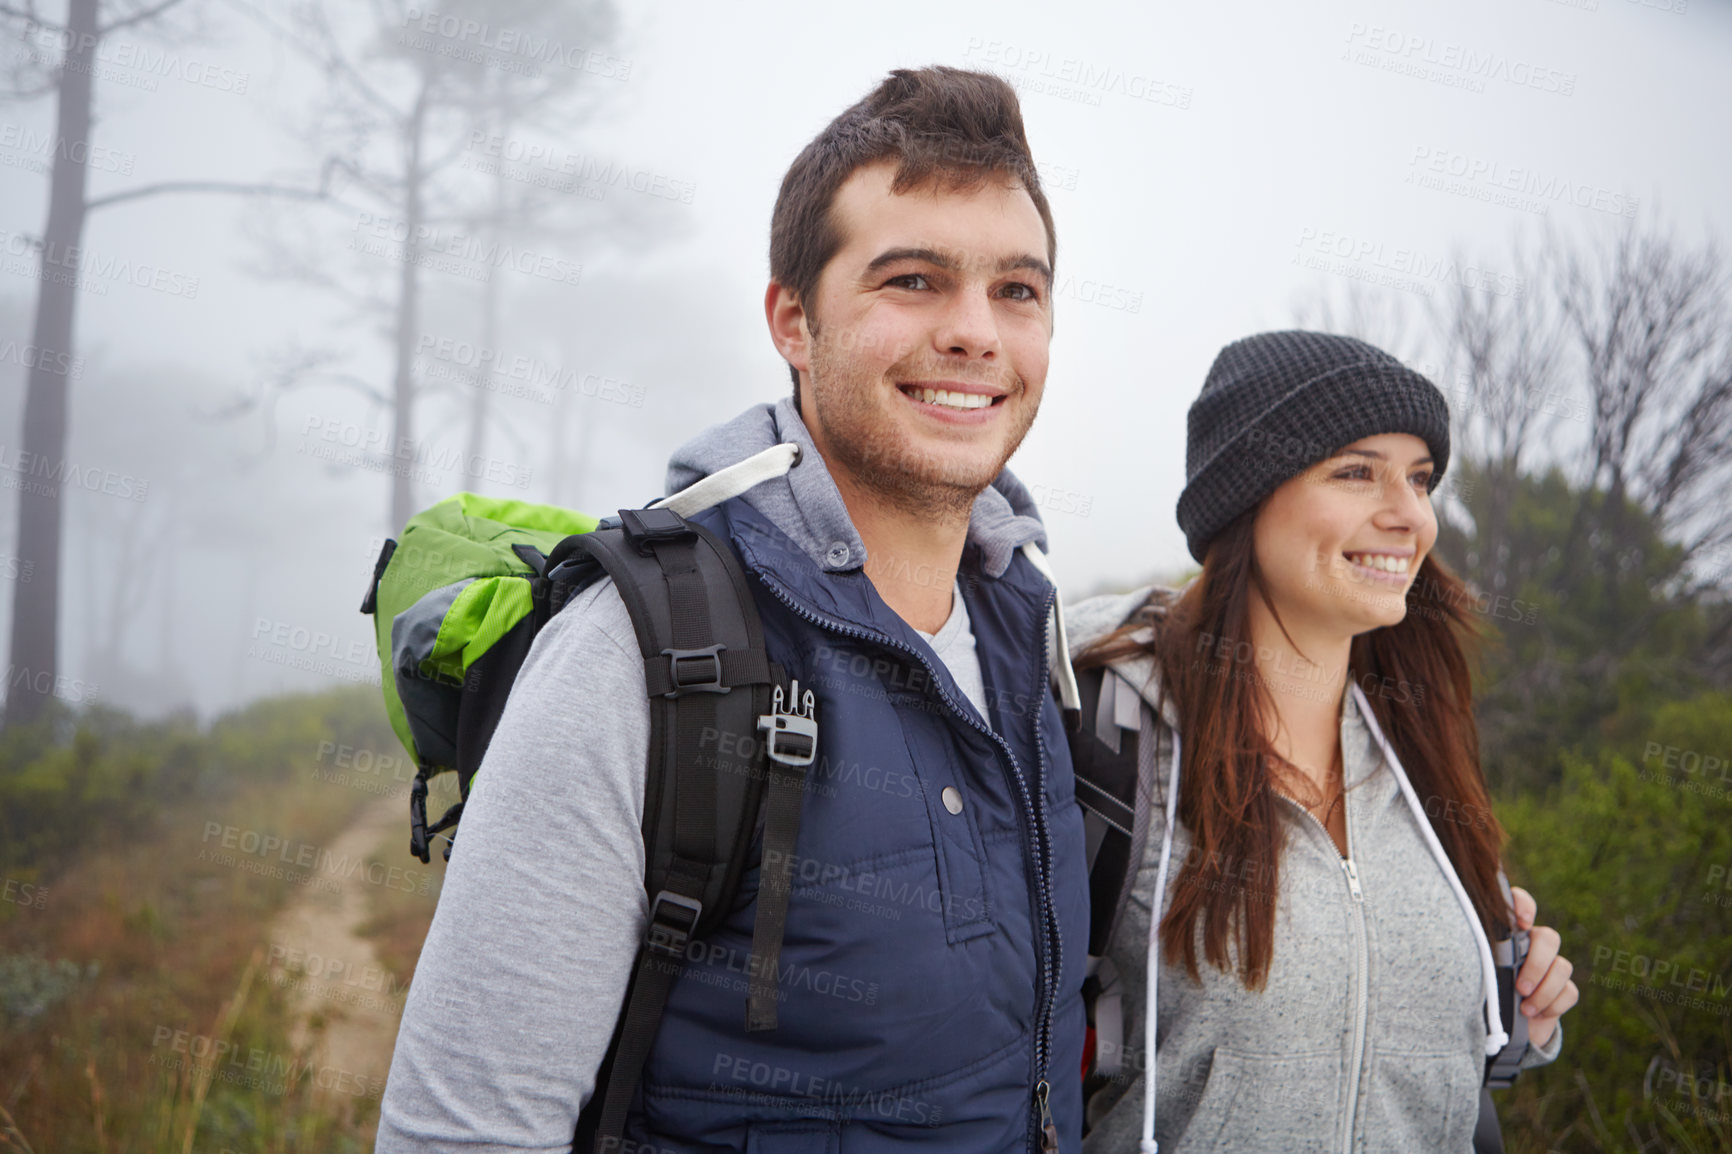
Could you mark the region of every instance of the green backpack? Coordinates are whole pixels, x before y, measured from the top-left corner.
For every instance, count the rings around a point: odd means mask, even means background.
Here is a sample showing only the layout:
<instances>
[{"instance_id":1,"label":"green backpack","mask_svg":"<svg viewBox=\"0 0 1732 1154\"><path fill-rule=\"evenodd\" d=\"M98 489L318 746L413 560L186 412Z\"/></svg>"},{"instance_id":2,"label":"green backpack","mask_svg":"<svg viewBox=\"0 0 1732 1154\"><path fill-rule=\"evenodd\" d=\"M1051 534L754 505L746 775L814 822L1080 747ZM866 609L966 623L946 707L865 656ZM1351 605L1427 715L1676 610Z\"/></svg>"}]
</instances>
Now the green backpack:
<instances>
[{"instance_id":1,"label":"green backpack","mask_svg":"<svg viewBox=\"0 0 1732 1154\"><path fill-rule=\"evenodd\" d=\"M410 518L399 541L385 541L362 612L373 615L386 711L394 731L420 769L417 798L424 808L426 776L444 770L459 771L464 798L479 761L458 758L459 723L477 720L464 713L465 683L475 687L504 661L514 673L546 616L537 612L535 580L542 575L547 555L570 535L592 532L599 523L593 516L555 507L461 492ZM424 838L418 836L411 852L428 861Z\"/></svg>"},{"instance_id":2,"label":"green backpack","mask_svg":"<svg viewBox=\"0 0 1732 1154\"><path fill-rule=\"evenodd\" d=\"M795 853L807 769L816 757L815 700L768 660L751 581L727 541L687 518L795 466L799 448L785 443L713 475L676 495L603 521L565 509L461 492L409 519L400 541L386 540L361 609L374 617L386 707L392 726L418 767L410 794L411 853L429 862L430 838L456 827L516 676L539 630L579 592L610 576L630 616L643 654L651 720L643 821L650 916L619 1023L574 1139L579 1151L617 1144L666 998L691 942L706 937L727 915L762 819L761 853ZM790 890L789 878L771 870L760 879L745 1011L748 1030L775 1029L778 962ZM432 825L426 818L427 782L446 771L456 773L461 799ZM604 717L610 702L574 703ZM447 836L446 860L455 848L454 832Z\"/></svg>"}]
</instances>

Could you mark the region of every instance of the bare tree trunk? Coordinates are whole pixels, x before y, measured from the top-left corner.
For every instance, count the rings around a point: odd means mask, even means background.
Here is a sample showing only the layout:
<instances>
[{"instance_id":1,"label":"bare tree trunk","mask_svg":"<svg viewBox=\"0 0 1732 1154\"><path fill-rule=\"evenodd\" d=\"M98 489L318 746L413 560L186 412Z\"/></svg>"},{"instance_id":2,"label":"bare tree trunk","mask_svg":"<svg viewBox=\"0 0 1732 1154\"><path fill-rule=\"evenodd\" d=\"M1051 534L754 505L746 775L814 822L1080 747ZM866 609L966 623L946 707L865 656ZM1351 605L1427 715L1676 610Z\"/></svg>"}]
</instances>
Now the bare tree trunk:
<instances>
[{"instance_id":1,"label":"bare tree trunk","mask_svg":"<svg viewBox=\"0 0 1732 1154\"><path fill-rule=\"evenodd\" d=\"M593 513L597 510L586 504L591 470L590 460L597 420L587 419L589 411L578 407L576 387L562 388L556 385L553 394L553 408L548 420L548 499L554 504ZM580 421L579 430L574 436L570 428L574 414ZM567 351L564 365L575 363ZM612 495L603 494L605 500Z\"/></svg>"},{"instance_id":2,"label":"bare tree trunk","mask_svg":"<svg viewBox=\"0 0 1732 1154\"><path fill-rule=\"evenodd\" d=\"M479 359L472 383L475 390L472 400L467 451L465 461L471 468L485 450L486 430L492 369L488 360ZM480 348L493 351L496 364L499 345L499 318L501 287L500 278L491 274L498 269L491 269L483 289L483 325L480 337ZM501 245L506 225L505 161L502 157L494 172L492 207L489 216L489 239L493 245Z\"/></svg>"},{"instance_id":3,"label":"bare tree trunk","mask_svg":"<svg viewBox=\"0 0 1732 1154\"><path fill-rule=\"evenodd\" d=\"M549 467L546 475L548 498L552 504L571 506L565 495L566 478L565 429L567 418L565 404L566 392L558 387L555 377L551 410L546 425L548 433L548 455Z\"/></svg>"},{"instance_id":4,"label":"bare tree trunk","mask_svg":"<svg viewBox=\"0 0 1732 1154\"><path fill-rule=\"evenodd\" d=\"M568 440L560 449L569 456L574 475L569 481L572 495L568 503L570 507L586 511L600 506L600 502L613 496L608 493L591 500L591 480L594 474L593 450L599 417L593 412L588 414L590 419L584 419L585 411L579 409L580 429L574 445ZM590 406L598 411L600 406Z\"/></svg>"},{"instance_id":5,"label":"bare tree trunk","mask_svg":"<svg viewBox=\"0 0 1732 1154\"><path fill-rule=\"evenodd\" d=\"M429 99L429 82L425 75L407 126L408 157L406 162L404 189L405 229L395 331L395 368L393 386L394 435L390 449L393 459L389 531L399 533L413 511L414 496L412 478L418 451L413 441L415 386L412 365L418 332L419 252L418 235L422 225L423 205L422 201L424 128Z\"/></svg>"},{"instance_id":6,"label":"bare tree trunk","mask_svg":"<svg viewBox=\"0 0 1732 1154\"><path fill-rule=\"evenodd\" d=\"M54 356L42 354L28 373L21 448L31 466L47 462L55 476L43 477L27 466L19 488L18 555L21 563L34 565L32 580L13 582L13 608L4 720L8 727L35 720L52 693L58 670L57 662L62 508L56 481L66 457L70 376L53 373ZM98 0L68 0L67 45L58 81L57 140L50 184L49 211L39 261L40 280L33 338L36 349L68 354L72 349L79 252L86 214L87 165L72 159L85 151L71 146L90 139L94 66L98 24Z\"/></svg>"},{"instance_id":7,"label":"bare tree trunk","mask_svg":"<svg viewBox=\"0 0 1732 1154\"><path fill-rule=\"evenodd\" d=\"M176 668L172 655L176 636L175 625L176 557L180 542L179 534L178 497L170 489L165 514L165 531L169 536L166 548L162 549L163 563L160 573L161 604L158 613L159 639L155 656L163 686L177 686Z\"/></svg>"}]
</instances>

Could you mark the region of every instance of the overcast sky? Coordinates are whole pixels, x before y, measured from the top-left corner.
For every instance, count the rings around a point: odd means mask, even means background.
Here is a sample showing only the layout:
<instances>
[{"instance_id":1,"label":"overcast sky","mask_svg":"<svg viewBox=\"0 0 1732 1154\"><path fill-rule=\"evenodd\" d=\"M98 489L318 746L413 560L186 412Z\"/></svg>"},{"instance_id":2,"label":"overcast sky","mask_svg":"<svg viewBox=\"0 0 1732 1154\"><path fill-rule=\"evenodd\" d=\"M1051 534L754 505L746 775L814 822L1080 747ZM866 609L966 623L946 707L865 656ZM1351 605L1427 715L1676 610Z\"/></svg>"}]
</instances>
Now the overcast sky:
<instances>
[{"instance_id":1,"label":"overcast sky","mask_svg":"<svg viewBox=\"0 0 1732 1154\"><path fill-rule=\"evenodd\" d=\"M1184 415L1219 347L1243 334L1290 325L1301 302L1371 281L1388 298L1421 305L1459 274L1506 285L1516 240L1548 228L1590 240L1658 220L1687 238L1727 238L1732 227L1732 4L1702 0L1458 0L1454 3L837 5L665 0L629 5L585 80L595 111L561 131L521 139L618 164L653 192L618 185L572 197L583 231L522 241L571 277L509 275L500 347L577 381L558 406L499 392L487 451L493 480L427 468L416 496L422 505L463 487L605 512L658 495L667 453L701 429L788 387L762 321L769 211L785 166L818 129L895 67L943 63L997 71L1016 85L1059 234L1056 339L1042 414L1011 467L1043 497L1060 582L1077 591L1177 572L1188 560L1172 512L1184 478ZM82 493L69 497L63 663L117 704L153 709L188 700L203 714L262 694L369 675L369 625L355 610L387 519L385 477L318 456L319 435L381 428L382 415L336 385L308 385L233 417L219 415L262 391L273 354L293 342L340 351L343 371L380 386L389 381L388 347L341 294L268 276L269 238L326 262L334 277L365 276L368 225L350 209L265 207L233 198L177 195L101 210L87 227L87 246L197 280L196 296L114 282L81 294L70 457L148 481L142 501ZM311 154L293 135L317 89L298 58L234 3L210 4L206 30L175 45L177 64L115 58L98 82L99 142L120 171L93 171L93 194L166 178L307 181ZM0 108L0 226L8 237L42 230L47 178L31 169L29 143L52 129L49 104ZM456 365L479 306L472 283L431 274L423 331L435 340L421 366L435 375ZM8 246L0 302L4 339L27 337L35 284ZM423 437L461 449L466 399L457 394L422 406ZM0 435L15 446L24 375L15 356L0 361ZM271 640L287 627L331 635L319 654ZM0 492L0 531L14 532L14 497Z\"/></svg>"}]
</instances>

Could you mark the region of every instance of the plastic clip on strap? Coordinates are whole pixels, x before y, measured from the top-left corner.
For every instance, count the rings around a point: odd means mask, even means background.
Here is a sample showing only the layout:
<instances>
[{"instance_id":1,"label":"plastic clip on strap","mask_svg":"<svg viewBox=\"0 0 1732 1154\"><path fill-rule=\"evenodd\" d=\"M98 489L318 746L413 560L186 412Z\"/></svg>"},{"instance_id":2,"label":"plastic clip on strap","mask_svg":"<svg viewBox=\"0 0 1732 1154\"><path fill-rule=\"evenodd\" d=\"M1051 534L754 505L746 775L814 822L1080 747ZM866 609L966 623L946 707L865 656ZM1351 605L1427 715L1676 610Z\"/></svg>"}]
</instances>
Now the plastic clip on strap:
<instances>
[{"instance_id":1,"label":"plastic clip on strap","mask_svg":"<svg viewBox=\"0 0 1732 1154\"><path fill-rule=\"evenodd\" d=\"M679 514L667 509L650 507L643 509L624 509L619 511L622 527L628 540L641 551L647 552L656 542L681 540L693 536L693 530Z\"/></svg>"},{"instance_id":2,"label":"plastic clip on strap","mask_svg":"<svg viewBox=\"0 0 1732 1154\"><path fill-rule=\"evenodd\" d=\"M651 906L644 944L629 990L619 1029L619 1043L598 1124L598 1149L610 1138L616 1140L623 1134L626 1117L669 992L680 970L688 943L702 915L703 902L678 890L703 888L702 874L676 868L667 888L659 891Z\"/></svg>"},{"instance_id":3,"label":"plastic clip on strap","mask_svg":"<svg viewBox=\"0 0 1732 1154\"><path fill-rule=\"evenodd\" d=\"M660 891L652 904L646 935L646 948L650 951L677 960L684 957L688 942L702 915L703 905L701 901L665 889Z\"/></svg>"},{"instance_id":4,"label":"plastic clip on strap","mask_svg":"<svg viewBox=\"0 0 1732 1154\"><path fill-rule=\"evenodd\" d=\"M692 649L663 648L662 655L669 658L669 678L672 686L662 696L676 698L688 693L727 693L730 687L724 683L722 654L727 646L716 644L707 647Z\"/></svg>"},{"instance_id":5,"label":"plastic clip on strap","mask_svg":"<svg viewBox=\"0 0 1732 1154\"><path fill-rule=\"evenodd\" d=\"M793 680L790 685L785 705L783 691L779 686L774 689L771 714L759 716L757 729L767 731L766 752L769 758L783 765L799 768L807 767L814 761L817 738L814 694L809 690L801 695L798 680Z\"/></svg>"},{"instance_id":6,"label":"plastic clip on strap","mask_svg":"<svg viewBox=\"0 0 1732 1154\"><path fill-rule=\"evenodd\" d=\"M791 683L785 700L781 686L774 688L770 713L758 717L757 728L766 733L766 810L760 878L754 925L746 1027L749 1032L773 1029L778 1025L777 975L791 889L792 866L802 812L806 771L815 759L817 736L814 695L809 689L801 694L797 680Z\"/></svg>"}]
</instances>

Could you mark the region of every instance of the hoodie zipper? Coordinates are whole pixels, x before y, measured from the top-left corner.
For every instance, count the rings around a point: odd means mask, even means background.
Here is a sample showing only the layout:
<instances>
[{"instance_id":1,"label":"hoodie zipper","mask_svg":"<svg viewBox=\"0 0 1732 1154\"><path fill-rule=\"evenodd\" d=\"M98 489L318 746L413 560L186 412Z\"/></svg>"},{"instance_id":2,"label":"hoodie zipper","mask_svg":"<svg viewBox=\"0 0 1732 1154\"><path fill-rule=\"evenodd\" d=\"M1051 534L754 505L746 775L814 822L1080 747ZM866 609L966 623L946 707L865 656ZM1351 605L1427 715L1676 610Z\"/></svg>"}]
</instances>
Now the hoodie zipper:
<instances>
[{"instance_id":1,"label":"hoodie zipper","mask_svg":"<svg viewBox=\"0 0 1732 1154\"><path fill-rule=\"evenodd\" d=\"M804 608L776 581L759 569L758 577L787 608L808 622L836 633L881 645L907 655L925 669L935 690L952 712L994 742L1002 751L1012 769L1025 819L1034 835L1034 848L1027 863L1036 883L1036 917L1042 929L1038 953L1041 966L1041 987L1037 995L1037 1015L1034 1046L1036 1088L1030 1102L1031 1120L1030 1149L1038 1148L1043 1152L1058 1151L1057 1133L1048 1108L1048 1069L1052 1020L1056 996L1055 973L1059 972L1061 943L1050 900L1050 837L1045 818L1045 807L1036 803L1018 761L1006 741L976 718L971 707L965 710L945 692L934 668L918 651L886 635L858 628ZM1038 773L1044 782L1046 770L1040 710L1034 714L1034 738ZM1050 631L1043 628L1042 669L1050 669L1051 653ZM1044 624L1051 615L1057 589L1048 588L1041 619Z\"/></svg>"},{"instance_id":2,"label":"hoodie zipper","mask_svg":"<svg viewBox=\"0 0 1732 1154\"><path fill-rule=\"evenodd\" d=\"M1348 803L1344 784L1343 795L1344 826L1346 831L1347 851L1345 856L1337 855L1343 869L1351 900L1359 965L1355 1002L1352 1058L1347 1102L1343 1125L1341 1146L1343 1154L1351 1154L1367 1028L1369 993L1369 951L1363 894L1353 853L1351 826L1346 810ZM1290 802L1321 831L1333 850L1333 840L1325 826L1314 814L1289 797Z\"/></svg>"}]
</instances>

